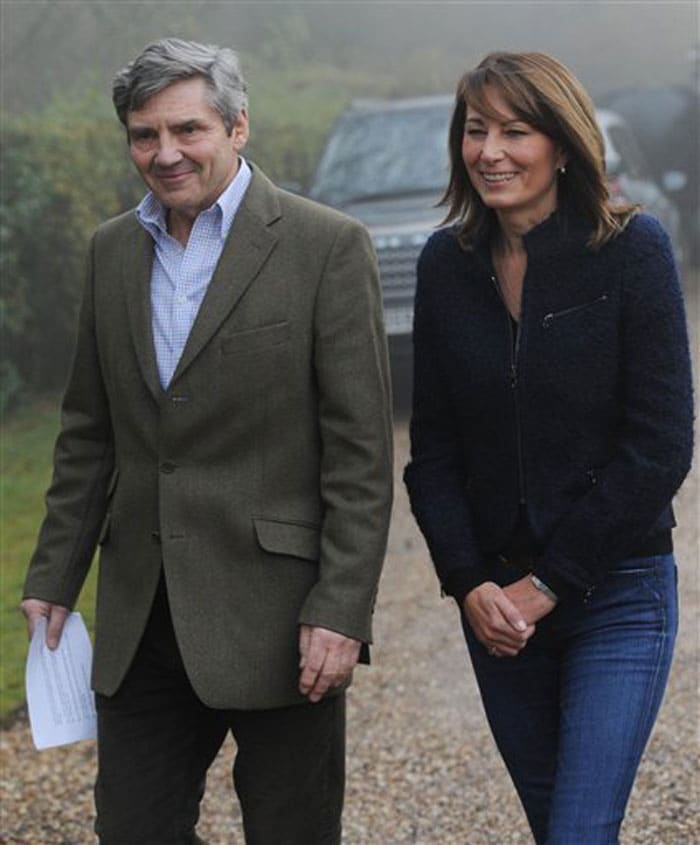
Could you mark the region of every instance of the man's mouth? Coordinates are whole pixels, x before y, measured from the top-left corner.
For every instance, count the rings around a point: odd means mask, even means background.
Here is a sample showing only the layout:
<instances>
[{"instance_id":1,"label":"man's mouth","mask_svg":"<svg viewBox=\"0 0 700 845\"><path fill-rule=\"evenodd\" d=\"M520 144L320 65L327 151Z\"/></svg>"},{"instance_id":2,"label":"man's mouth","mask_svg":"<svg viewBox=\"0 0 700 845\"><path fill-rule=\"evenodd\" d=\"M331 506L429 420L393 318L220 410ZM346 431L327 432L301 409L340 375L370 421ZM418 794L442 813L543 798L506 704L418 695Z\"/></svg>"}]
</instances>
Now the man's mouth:
<instances>
[{"instance_id":1,"label":"man's mouth","mask_svg":"<svg viewBox=\"0 0 700 845\"><path fill-rule=\"evenodd\" d=\"M188 170L172 171L156 171L154 175L159 181L167 183L175 183L183 180L194 172L193 170L189 169Z\"/></svg>"}]
</instances>

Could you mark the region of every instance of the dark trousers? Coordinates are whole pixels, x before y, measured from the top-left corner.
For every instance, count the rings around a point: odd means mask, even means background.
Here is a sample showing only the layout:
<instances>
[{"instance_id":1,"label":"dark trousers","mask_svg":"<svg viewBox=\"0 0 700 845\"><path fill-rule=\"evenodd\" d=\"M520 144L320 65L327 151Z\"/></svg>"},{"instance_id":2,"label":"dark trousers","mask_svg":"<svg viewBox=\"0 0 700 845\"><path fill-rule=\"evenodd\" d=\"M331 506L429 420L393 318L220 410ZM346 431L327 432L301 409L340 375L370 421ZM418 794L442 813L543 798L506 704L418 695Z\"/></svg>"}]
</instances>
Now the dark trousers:
<instances>
[{"instance_id":1,"label":"dark trousers","mask_svg":"<svg viewBox=\"0 0 700 845\"><path fill-rule=\"evenodd\" d=\"M517 658L492 657L463 621L466 637L489 723L524 807L537 845L615 845L635 775L660 705L668 677L677 627L676 567L672 554L654 557L630 559L617 563L587 604L574 601L563 603L539 623L535 634ZM522 575L495 571L497 582L506 583Z\"/></svg>"},{"instance_id":2,"label":"dark trousers","mask_svg":"<svg viewBox=\"0 0 700 845\"><path fill-rule=\"evenodd\" d=\"M195 694L187 678L174 635L165 589L161 582L148 625L129 672L117 693L110 697L96 695L98 718L98 774L95 790L97 817L95 828L102 845L194 845L197 841L195 830L207 772L230 729L238 745L232 778L241 806L247 845L339 845L341 838L341 820L344 786L345 699L343 694L312 704L269 710L215 710L204 705Z\"/></svg>"}]
</instances>

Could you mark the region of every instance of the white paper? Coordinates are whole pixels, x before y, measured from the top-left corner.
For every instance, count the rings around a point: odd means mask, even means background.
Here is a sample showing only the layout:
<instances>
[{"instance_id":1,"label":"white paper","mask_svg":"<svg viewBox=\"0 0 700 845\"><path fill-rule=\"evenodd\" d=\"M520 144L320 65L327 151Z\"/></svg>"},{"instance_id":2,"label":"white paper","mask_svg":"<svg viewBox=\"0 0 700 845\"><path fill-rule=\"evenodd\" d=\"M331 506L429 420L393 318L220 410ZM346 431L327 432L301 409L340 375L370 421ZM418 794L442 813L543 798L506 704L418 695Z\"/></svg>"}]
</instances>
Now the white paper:
<instances>
[{"instance_id":1,"label":"white paper","mask_svg":"<svg viewBox=\"0 0 700 845\"><path fill-rule=\"evenodd\" d=\"M71 613L66 620L58 647L52 651L46 645L46 618L38 619L29 647L26 670L26 691L29 717L34 745L40 750L96 737L96 716L93 693L90 688L90 676L92 656L91 642L85 625L79 613Z\"/></svg>"}]
</instances>

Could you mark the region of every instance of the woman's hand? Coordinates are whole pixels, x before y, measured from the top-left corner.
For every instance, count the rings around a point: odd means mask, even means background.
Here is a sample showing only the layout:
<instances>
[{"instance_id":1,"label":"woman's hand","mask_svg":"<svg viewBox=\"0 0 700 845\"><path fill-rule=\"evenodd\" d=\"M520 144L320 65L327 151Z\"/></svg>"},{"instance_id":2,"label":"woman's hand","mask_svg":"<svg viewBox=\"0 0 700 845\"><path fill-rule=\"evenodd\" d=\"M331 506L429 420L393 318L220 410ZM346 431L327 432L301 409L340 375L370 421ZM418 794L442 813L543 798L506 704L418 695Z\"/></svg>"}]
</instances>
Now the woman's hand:
<instances>
[{"instance_id":1,"label":"woman's hand","mask_svg":"<svg viewBox=\"0 0 700 845\"><path fill-rule=\"evenodd\" d=\"M556 605L556 602L534 586L529 575L503 588L503 591L529 625L533 625L553 610Z\"/></svg>"},{"instance_id":2,"label":"woman's hand","mask_svg":"<svg viewBox=\"0 0 700 845\"><path fill-rule=\"evenodd\" d=\"M503 588L492 582L485 582L468 592L464 602L464 612L475 636L493 656L516 656L524 647L536 629L533 623L528 621L521 610Z\"/></svg>"}]
</instances>

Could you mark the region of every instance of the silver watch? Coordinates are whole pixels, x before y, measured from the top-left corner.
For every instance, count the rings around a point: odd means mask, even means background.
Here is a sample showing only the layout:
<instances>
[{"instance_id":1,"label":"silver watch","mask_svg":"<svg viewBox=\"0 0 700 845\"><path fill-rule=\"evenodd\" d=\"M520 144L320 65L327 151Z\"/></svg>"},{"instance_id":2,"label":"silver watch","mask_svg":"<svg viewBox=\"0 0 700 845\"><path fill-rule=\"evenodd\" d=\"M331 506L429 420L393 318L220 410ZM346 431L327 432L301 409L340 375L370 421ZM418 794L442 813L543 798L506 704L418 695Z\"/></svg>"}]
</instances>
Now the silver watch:
<instances>
[{"instance_id":1,"label":"silver watch","mask_svg":"<svg viewBox=\"0 0 700 845\"><path fill-rule=\"evenodd\" d=\"M556 603L558 602L558 597L554 591L534 574L530 574L530 580L534 587Z\"/></svg>"}]
</instances>

